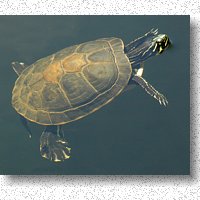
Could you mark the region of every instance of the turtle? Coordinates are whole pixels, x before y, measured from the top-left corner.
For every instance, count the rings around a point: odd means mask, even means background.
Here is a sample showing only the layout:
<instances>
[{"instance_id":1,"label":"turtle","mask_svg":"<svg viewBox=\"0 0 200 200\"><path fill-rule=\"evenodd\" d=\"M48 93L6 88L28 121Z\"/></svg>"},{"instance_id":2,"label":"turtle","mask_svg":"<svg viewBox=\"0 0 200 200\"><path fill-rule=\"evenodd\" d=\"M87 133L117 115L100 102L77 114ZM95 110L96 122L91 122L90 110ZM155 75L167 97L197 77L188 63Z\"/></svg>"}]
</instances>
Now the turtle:
<instances>
[{"instance_id":1,"label":"turtle","mask_svg":"<svg viewBox=\"0 0 200 200\"><path fill-rule=\"evenodd\" d=\"M27 65L22 62L12 62L12 66L18 77L15 83L12 93L12 106L20 116L22 122L31 137L32 133L29 127L29 122L33 122L45 126L40 138L40 153L42 157L54 162L60 162L70 158L71 154L71 150L65 137L62 127L63 125L80 119L96 111L107 104L124 91L128 90L134 86L139 86L148 94L158 101L162 105L167 106L168 102L166 97L158 91L142 77L144 69L144 61L154 56L162 54L171 44L169 37L165 34L159 34L157 29L151 29L149 32L125 45L122 39L116 37L102 38L65 48L53 54L38 60L31 65Z\"/></svg>"}]
</instances>

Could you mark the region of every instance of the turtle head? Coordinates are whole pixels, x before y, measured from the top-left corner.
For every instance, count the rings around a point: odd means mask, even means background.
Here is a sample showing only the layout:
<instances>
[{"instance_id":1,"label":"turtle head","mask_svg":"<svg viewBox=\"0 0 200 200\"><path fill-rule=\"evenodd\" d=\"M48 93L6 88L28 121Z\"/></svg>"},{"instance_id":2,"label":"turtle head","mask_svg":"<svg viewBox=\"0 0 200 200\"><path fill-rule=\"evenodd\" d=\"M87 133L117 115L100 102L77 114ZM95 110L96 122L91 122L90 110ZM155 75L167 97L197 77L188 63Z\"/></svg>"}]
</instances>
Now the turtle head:
<instances>
[{"instance_id":1,"label":"turtle head","mask_svg":"<svg viewBox=\"0 0 200 200\"><path fill-rule=\"evenodd\" d=\"M157 56L158 55L164 52L171 44L171 43L168 36L165 34L160 34L156 36L153 40L153 43L154 49L152 50L157 52Z\"/></svg>"},{"instance_id":2,"label":"turtle head","mask_svg":"<svg viewBox=\"0 0 200 200\"><path fill-rule=\"evenodd\" d=\"M124 51L129 60L133 67L137 68L140 67L140 64L145 61L151 57L162 54L170 45L171 43L169 37L165 34L158 34L158 30L156 29L152 29L143 36L138 38L133 41L132 41L127 45L125 47Z\"/></svg>"}]
</instances>

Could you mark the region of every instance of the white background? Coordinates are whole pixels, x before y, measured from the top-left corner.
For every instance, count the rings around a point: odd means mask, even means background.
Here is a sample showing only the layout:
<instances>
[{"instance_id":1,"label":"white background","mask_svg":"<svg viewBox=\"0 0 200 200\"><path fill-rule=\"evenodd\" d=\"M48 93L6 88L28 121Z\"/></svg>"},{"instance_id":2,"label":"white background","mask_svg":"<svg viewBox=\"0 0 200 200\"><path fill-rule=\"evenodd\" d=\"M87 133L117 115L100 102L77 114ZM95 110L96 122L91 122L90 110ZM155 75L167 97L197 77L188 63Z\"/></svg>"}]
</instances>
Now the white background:
<instances>
[{"instance_id":1,"label":"white background","mask_svg":"<svg viewBox=\"0 0 200 200\"><path fill-rule=\"evenodd\" d=\"M68 0L64 1L60 0L32 0L27 1L23 0L0 0L0 14L23 14L27 15L38 14L109 14L155 15L191 15L191 32L190 41L191 46L190 50L191 56L190 55L191 79L191 168L191 176L0 176L0 199L3 200L44 199L48 200L59 199L84 199L92 200L109 199L121 200L154 199L170 200L175 199L181 200L184 199L200 199L200 182L199 178L200 170L200 153L199 149L200 143L199 129L200 125L200 105L198 100L200 91L200 39L200 1L196 0L182 0L178 1L166 0L150 0L146 1L134 0L84 0Z\"/></svg>"}]
</instances>

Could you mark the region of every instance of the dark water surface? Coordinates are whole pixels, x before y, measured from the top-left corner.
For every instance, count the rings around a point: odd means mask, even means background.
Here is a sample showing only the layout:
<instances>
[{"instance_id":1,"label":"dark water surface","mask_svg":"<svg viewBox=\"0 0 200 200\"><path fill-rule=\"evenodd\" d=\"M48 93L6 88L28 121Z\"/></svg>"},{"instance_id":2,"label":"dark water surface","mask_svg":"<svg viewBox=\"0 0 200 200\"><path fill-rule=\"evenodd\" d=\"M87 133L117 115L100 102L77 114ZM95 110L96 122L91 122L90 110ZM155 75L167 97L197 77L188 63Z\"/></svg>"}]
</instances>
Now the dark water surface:
<instances>
[{"instance_id":1,"label":"dark water surface","mask_svg":"<svg viewBox=\"0 0 200 200\"><path fill-rule=\"evenodd\" d=\"M0 89L1 93L0 102L0 174L189 174L189 111L189 16L0 16ZM144 77L157 89L167 96L170 105L166 108L162 106L138 87L117 97L114 101L93 114L83 119L64 126L65 134L72 148L72 155L70 159L62 163L52 163L42 158L39 152L39 140L43 127L36 124L31 124L33 136L30 140L15 111L11 105L11 94L14 83L17 77L10 64L13 61L19 61L30 64L65 47L100 38L113 36L121 38L126 43L142 35L152 28L158 28L160 33L167 33L173 42L173 47L162 55L152 58L145 63Z\"/></svg>"}]
</instances>

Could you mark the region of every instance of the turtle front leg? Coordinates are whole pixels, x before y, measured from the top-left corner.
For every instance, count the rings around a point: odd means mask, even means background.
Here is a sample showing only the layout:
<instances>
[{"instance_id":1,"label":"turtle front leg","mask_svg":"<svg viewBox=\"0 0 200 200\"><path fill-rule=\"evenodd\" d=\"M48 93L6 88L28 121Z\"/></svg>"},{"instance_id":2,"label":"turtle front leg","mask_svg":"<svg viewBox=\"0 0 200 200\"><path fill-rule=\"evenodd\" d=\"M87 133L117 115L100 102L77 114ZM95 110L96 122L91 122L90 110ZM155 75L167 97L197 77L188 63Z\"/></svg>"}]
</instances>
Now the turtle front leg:
<instances>
[{"instance_id":1,"label":"turtle front leg","mask_svg":"<svg viewBox=\"0 0 200 200\"><path fill-rule=\"evenodd\" d=\"M162 94L160 93L150 84L142 77L143 72L143 68L139 68L141 69L138 69L137 73L133 76L132 80L139 85L150 95L157 100L158 100L161 105L167 106L168 102L166 97Z\"/></svg>"},{"instance_id":2,"label":"turtle front leg","mask_svg":"<svg viewBox=\"0 0 200 200\"><path fill-rule=\"evenodd\" d=\"M64 138L64 133L61 126L46 126L40 138L40 150L41 156L54 162L58 162L63 161L70 158L70 151L72 149L68 147L68 143L67 142Z\"/></svg>"}]
</instances>

